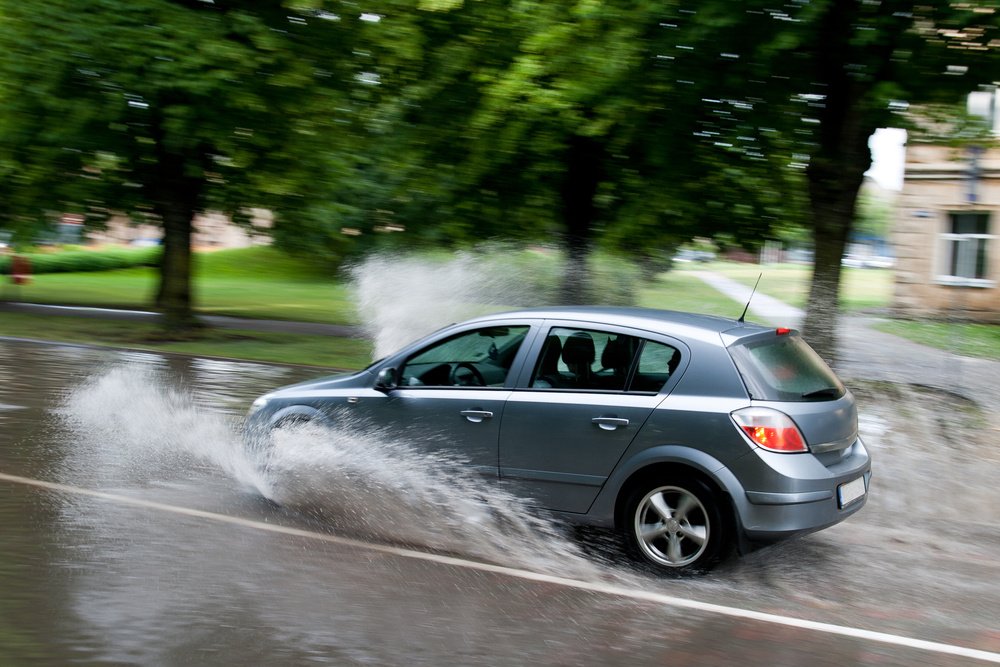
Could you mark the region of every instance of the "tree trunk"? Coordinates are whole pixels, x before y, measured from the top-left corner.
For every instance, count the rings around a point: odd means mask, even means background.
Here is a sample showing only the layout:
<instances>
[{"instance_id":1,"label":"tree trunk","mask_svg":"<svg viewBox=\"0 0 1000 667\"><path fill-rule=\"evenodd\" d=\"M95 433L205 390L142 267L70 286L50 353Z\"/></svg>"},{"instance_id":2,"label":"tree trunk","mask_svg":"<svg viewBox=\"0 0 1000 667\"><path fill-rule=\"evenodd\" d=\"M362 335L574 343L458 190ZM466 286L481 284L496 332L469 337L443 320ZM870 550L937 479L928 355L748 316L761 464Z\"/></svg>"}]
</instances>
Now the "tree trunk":
<instances>
[{"instance_id":1,"label":"tree trunk","mask_svg":"<svg viewBox=\"0 0 1000 667\"><path fill-rule=\"evenodd\" d=\"M193 211L184 206L167 202L160 211L163 228L163 252L160 265L160 280L156 300L156 307L162 312L164 326L168 331L175 332L186 330L200 325L193 312L192 293L191 287L192 263L191 240Z\"/></svg>"},{"instance_id":2,"label":"tree trunk","mask_svg":"<svg viewBox=\"0 0 1000 667\"><path fill-rule=\"evenodd\" d=\"M868 139L877 127L867 122L862 102L870 83L859 82L844 65L843 57L849 50L859 5L854 2L830 2L823 23L824 27L818 45L818 66L815 80L821 84L826 97L821 110L817 150L811 155L807 173L810 215L814 234L814 271L808 299L803 335L824 359L835 363L838 347L839 297L842 259L853 225L858 194L871 161Z\"/></svg>"},{"instance_id":3,"label":"tree trunk","mask_svg":"<svg viewBox=\"0 0 1000 667\"><path fill-rule=\"evenodd\" d=\"M594 222L596 217L596 210L594 202L601 176L603 152L602 146L593 138L573 136L566 152L566 172L561 191L565 232L563 241L566 253L566 268L561 293L561 301L567 304L581 304L592 300L588 266Z\"/></svg>"},{"instance_id":4,"label":"tree trunk","mask_svg":"<svg viewBox=\"0 0 1000 667\"><path fill-rule=\"evenodd\" d=\"M202 185L198 177L186 174L184 156L171 153L165 150L161 132L157 142L157 161L153 183L152 196L154 212L159 216L163 229L163 250L160 266L160 281L155 302L163 317L164 328L171 333L183 332L202 325L193 312L192 285L192 262L191 239L194 216L198 209Z\"/></svg>"},{"instance_id":5,"label":"tree trunk","mask_svg":"<svg viewBox=\"0 0 1000 667\"><path fill-rule=\"evenodd\" d=\"M863 141L866 157L860 158L857 152L845 147L838 150L831 156L815 155L808 171L810 210L814 235L814 267L807 305L804 327L804 336L823 358L832 363L836 360L838 348L839 296L842 271L842 260L853 225L856 204L864 173L870 163L867 153L867 136Z\"/></svg>"},{"instance_id":6,"label":"tree trunk","mask_svg":"<svg viewBox=\"0 0 1000 667\"><path fill-rule=\"evenodd\" d=\"M853 220L853 213L823 209L822 205L813 203L811 207L814 227L814 269L808 298L804 328L804 336L823 358L834 363L837 353L839 314L839 294L841 277L842 259Z\"/></svg>"}]
</instances>

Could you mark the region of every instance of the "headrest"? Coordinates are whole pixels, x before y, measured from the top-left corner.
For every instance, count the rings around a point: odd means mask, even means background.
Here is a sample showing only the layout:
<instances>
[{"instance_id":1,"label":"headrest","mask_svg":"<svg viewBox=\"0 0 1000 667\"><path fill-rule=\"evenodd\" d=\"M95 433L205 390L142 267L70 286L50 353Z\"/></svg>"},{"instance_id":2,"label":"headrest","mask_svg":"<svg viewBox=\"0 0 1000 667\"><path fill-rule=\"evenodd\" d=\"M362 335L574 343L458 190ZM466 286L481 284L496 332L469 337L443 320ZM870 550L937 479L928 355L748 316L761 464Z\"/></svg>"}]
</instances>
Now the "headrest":
<instances>
[{"instance_id":1,"label":"headrest","mask_svg":"<svg viewBox=\"0 0 1000 667\"><path fill-rule=\"evenodd\" d=\"M589 366L596 359L595 346L592 338L589 334L582 332L577 332L568 337L563 345L562 355L563 361L567 364L584 364Z\"/></svg>"},{"instance_id":2,"label":"headrest","mask_svg":"<svg viewBox=\"0 0 1000 667\"><path fill-rule=\"evenodd\" d=\"M546 338L541 365L542 369L552 369L556 367L562 351L562 343L557 335L551 335Z\"/></svg>"},{"instance_id":3,"label":"headrest","mask_svg":"<svg viewBox=\"0 0 1000 667\"><path fill-rule=\"evenodd\" d=\"M626 366L630 360L629 355L629 349L623 340L619 339L609 339L602 353L601 362L602 368L608 369L610 368L622 370L627 370Z\"/></svg>"}]
</instances>

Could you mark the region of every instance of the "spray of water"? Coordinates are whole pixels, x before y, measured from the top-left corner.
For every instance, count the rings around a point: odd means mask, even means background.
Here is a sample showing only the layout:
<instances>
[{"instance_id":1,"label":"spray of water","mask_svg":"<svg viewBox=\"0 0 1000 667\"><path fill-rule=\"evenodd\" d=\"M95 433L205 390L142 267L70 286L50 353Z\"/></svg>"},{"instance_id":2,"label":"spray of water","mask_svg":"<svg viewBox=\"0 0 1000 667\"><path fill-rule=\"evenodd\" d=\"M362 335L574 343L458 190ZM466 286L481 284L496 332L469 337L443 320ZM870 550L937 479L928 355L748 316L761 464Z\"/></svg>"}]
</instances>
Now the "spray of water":
<instances>
[{"instance_id":1,"label":"spray of water","mask_svg":"<svg viewBox=\"0 0 1000 667\"><path fill-rule=\"evenodd\" d=\"M335 429L309 424L278 430L270 435L266 469L274 500L297 508L336 527L387 542L408 544L467 554L495 562L511 563L546 571L593 573L593 565L579 556L579 546L562 536L552 523L534 512L522 499L509 494L471 470L462 461L377 431L342 422Z\"/></svg>"},{"instance_id":2,"label":"spray of water","mask_svg":"<svg viewBox=\"0 0 1000 667\"><path fill-rule=\"evenodd\" d=\"M59 416L70 431L73 444L70 454L73 466L110 485L144 484L182 474L206 462L246 486L267 489L267 482L246 456L232 421L222 413L197 405L188 393L171 386L154 369L136 364L123 364L92 377L68 393L59 411Z\"/></svg>"},{"instance_id":3,"label":"spray of water","mask_svg":"<svg viewBox=\"0 0 1000 667\"><path fill-rule=\"evenodd\" d=\"M596 568L573 541L563 537L552 523L534 513L525 503L483 480L457 460L423 451L419 444L396 440L381 433L343 422L336 430L310 424L247 437L238 421L198 405L189 395L146 368L127 365L110 369L69 393L60 412L74 442L72 465L89 467L89 473L110 486L145 484L200 475L209 470L222 473L286 507L318 520L320 527L368 539L429 548L542 571L592 576Z\"/></svg>"},{"instance_id":4,"label":"spray of water","mask_svg":"<svg viewBox=\"0 0 1000 667\"><path fill-rule=\"evenodd\" d=\"M446 259L412 255L372 254L350 269L361 322L373 343L376 358L392 352L428 333L448 324L482 314L507 308L540 305L548 297L539 285L556 280L540 273L550 266L557 268L556 262L536 261L526 270L520 270L510 258L519 251L491 246L472 251L457 253ZM539 256L550 252L540 249Z\"/></svg>"}]
</instances>

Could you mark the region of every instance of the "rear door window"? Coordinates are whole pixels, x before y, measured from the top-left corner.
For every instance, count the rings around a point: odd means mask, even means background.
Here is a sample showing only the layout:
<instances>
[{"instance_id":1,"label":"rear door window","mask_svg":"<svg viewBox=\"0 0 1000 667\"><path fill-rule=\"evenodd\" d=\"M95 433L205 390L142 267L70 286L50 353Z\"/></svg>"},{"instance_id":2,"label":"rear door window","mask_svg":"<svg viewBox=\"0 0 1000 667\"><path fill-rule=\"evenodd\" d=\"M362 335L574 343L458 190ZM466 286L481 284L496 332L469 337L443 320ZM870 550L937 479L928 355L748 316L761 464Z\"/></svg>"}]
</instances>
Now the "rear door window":
<instances>
[{"instance_id":1,"label":"rear door window","mask_svg":"<svg viewBox=\"0 0 1000 667\"><path fill-rule=\"evenodd\" d=\"M814 401L839 399L847 390L822 358L799 335L791 334L764 338L736 344L730 347L731 355L753 399L772 401Z\"/></svg>"},{"instance_id":2,"label":"rear door window","mask_svg":"<svg viewBox=\"0 0 1000 667\"><path fill-rule=\"evenodd\" d=\"M564 327L556 327L551 329L544 343L531 380L530 388L541 389L658 393L676 369L680 359L680 352L671 346L622 333Z\"/></svg>"},{"instance_id":3,"label":"rear door window","mask_svg":"<svg viewBox=\"0 0 1000 667\"><path fill-rule=\"evenodd\" d=\"M634 337L595 330L557 327L550 331L543 346L530 386L541 389L623 391L639 340Z\"/></svg>"}]
</instances>

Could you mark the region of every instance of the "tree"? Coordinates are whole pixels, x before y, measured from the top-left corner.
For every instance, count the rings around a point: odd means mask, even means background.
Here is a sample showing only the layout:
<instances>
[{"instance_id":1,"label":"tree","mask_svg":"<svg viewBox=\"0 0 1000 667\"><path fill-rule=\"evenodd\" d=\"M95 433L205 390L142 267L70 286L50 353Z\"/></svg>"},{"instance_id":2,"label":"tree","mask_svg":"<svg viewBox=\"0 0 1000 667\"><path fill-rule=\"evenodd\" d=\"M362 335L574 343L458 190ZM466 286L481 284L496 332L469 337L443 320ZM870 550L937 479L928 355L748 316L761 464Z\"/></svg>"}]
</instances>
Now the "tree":
<instances>
[{"instance_id":1,"label":"tree","mask_svg":"<svg viewBox=\"0 0 1000 667\"><path fill-rule=\"evenodd\" d=\"M715 35L706 28L682 35L664 23L669 15L661 3L601 2L555 3L533 0L423 3L422 8L387 15L385 24L408 20L421 45L416 60L401 60L378 71L401 92L384 107L384 118L407 147L387 169L408 172L400 182L409 192L399 201L404 219L428 219L435 212L449 219L452 236L513 235L560 238L570 262L562 298L568 301L587 300L584 269L590 249L600 240L641 255L700 234L727 231L743 239L758 240L797 203L786 182L798 176L772 162L768 136L752 128L736 143L722 144L714 126L727 123L728 98L709 109L701 101L717 91L716 71L708 64L676 66L673 55L694 41L709 43ZM432 223L424 231L438 233L442 227Z\"/></svg>"},{"instance_id":2,"label":"tree","mask_svg":"<svg viewBox=\"0 0 1000 667\"><path fill-rule=\"evenodd\" d=\"M122 211L163 225L163 254L156 302L171 329L192 326L191 233L194 214L212 208L241 219L252 205L269 207L287 216L328 193L338 163L328 157L333 147L346 145L353 116L349 95L357 76L351 45L363 27L356 12L346 15L275 1L97 0L88 3L54 0L42 4L1 1L0 44L5 56L0 66L0 92L5 110L0 117L0 167L7 178L0 218L6 226L68 212L84 213L91 222Z\"/></svg>"},{"instance_id":3,"label":"tree","mask_svg":"<svg viewBox=\"0 0 1000 667\"><path fill-rule=\"evenodd\" d=\"M821 0L776 8L770 3L754 3L732 21L746 27L753 23L755 43L734 51L732 71L753 88L743 87L745 95L753 95L757 101L743 113L744 121L758 127L768 126L783 135L805 171L808 200L808 219L815 247L815 267L808 300L805 334L824 357L834 358L837 345L837 318L842 256L854 222L859 190L871 162L867 141L877 128L901 123L896 111L914 103L959 99L983 83L995 83L1000 77L1000 51L997 47L1000 13L985 3L953 3L946 0L913 1Z\"/></svg>"}]
</instances>

